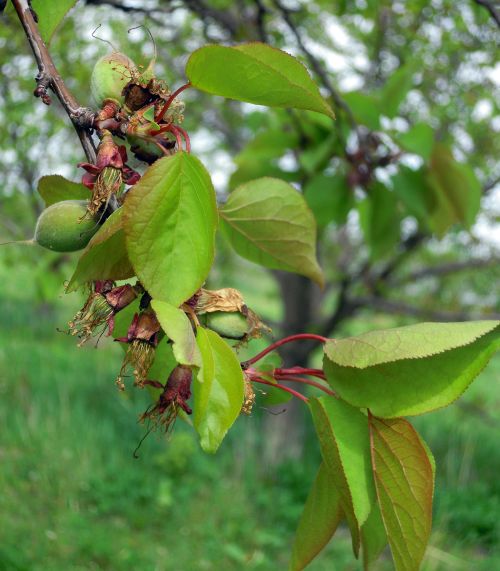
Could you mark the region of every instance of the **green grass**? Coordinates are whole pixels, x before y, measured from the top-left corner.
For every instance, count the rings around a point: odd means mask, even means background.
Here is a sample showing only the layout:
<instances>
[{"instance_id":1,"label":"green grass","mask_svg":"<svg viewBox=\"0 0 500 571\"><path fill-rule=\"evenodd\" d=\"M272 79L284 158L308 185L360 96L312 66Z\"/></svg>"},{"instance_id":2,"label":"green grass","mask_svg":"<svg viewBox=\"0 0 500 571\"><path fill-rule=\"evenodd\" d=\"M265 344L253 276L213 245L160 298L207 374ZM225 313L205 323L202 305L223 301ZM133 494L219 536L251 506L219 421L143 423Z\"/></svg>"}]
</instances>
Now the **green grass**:
<instances>
[{"instance_id":1,"label":"green grass","mask_svg":"<svg viewBox=\"0 0 500 571\"><path fill-rule=\"evenodd\" d=\"M147 394L137 391L118 392L113 382L122 356L120 348L106 339L98 351L90 346L77 350L73 339L57 331L76 309L77 299L59 299L57 308L23 300L22 289L11 288L0 303L0 415L3 421L0 438L0 570L59 571L94 570L188 571L285 570L297 520L319 461L318 449L311 446L302 462L288 463L271 472L259 464L264 436L261 431L261 412L240 420L216 456L204 456L191 429L179 422L171 440L153 434L143 443L137 460L131 456L144 431L135 420L148 404ZM456 406L418 419L417 425L435 453L438 464L434 534L424 567L425 571L500 569L500 526L497 519L500 506L500 452L498 438L500 400L500 360L494 362ZM342 528L325 552L310 567L311 571L359 571L361 567L352 557L348 533ZM380 563L379 570L391 569L387 558Z\"/></svg>"}]
</instances>

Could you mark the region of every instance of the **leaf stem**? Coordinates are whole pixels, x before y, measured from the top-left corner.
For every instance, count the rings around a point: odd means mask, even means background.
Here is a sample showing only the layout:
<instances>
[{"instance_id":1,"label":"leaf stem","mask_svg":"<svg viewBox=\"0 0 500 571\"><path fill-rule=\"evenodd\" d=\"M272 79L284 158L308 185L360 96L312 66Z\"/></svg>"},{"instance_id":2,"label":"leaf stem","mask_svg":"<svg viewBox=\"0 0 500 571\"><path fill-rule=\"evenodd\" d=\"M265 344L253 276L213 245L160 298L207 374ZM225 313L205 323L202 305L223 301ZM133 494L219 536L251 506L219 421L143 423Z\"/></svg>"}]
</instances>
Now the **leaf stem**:
<instances>
[{"instance_id":1,"label":"leaf stem","mask_svg":"<svg viewBox=\"0 0 500 571\"><path fill-rule=\"evenodd\" d=\"M252 358L240 364L244 370L261 359L269 353L281 346L288 343L295 341L302 340L315 340L324 343L329 340L327 338L319 335L313 334L304 333L302 334L297 334L289 336L275 342L270 345L265 349Z\"/></svg>"},{"instance_id":2,"label":"leaf stem","mask_svg":"<svg viewBox=\"0 0 500 571\"><path fill-rule=\"evenodd\" d=\"M308 403L307 397L296 391L288 387L283 386L278 383L274 383L260 378L251 378L252 382L255 382L271 386L282 390L289 393L303 401L303 402Z\"/></svg>"},{"instance_id":3,"label":"leaf stem","mask_svg":"<svg viewBox=\"0 0 500 571\"><path fill-rule=\"evenodd\" d=\"M296 382L310 385L332 396L337 397L336 393L326 387L322 384L318 382L300 377L289 375L280 375L276 374L276 380L280 380L292 382Z\"/></svg>"}]
</instances>

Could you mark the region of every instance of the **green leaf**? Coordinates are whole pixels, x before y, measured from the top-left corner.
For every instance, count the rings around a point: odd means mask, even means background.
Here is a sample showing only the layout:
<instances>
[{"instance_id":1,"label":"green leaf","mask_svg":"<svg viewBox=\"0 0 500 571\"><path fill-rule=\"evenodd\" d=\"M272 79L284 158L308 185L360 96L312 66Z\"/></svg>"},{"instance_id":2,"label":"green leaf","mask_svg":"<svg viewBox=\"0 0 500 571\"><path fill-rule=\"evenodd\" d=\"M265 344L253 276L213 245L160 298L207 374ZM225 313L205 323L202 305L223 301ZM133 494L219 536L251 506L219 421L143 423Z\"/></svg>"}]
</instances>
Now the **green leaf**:
<instances>
[{"instance_id":1,"label":"green leaf","mask_svg":"<svg viewBox=\"0 0 500 571\"><path fill-rule=\"evenodd\" d=\"M401 104L405 99L408 92L413 87L413 77L416 66L415 62L410 62L399 68L391 75L381 91L379 95L379 106L382 114L390 118L395 117Z\"/></svg>"},{"instance_id":2,"label":"green leaf","mask_svg":"<svg viewBox=\"0 0 500 571\"><path fill-rule=\"evenodd\" d=\"M397 571L418 571L430 536L432 520L432 507L434 483L433 471L426 452L417 433L405 419L384 420L378 419L370 415L369 422L372 445L372 458L376 487L383 521Z\"/></svg>"},{"instance_id":3,"label":"green leaf","mask_svg":"<svg viewBox=\"0 0 500 571\"><path fill-rule=\"evenodd\" d=\"M310 404L313 417L320 441L323 457L334 479L338 479L339 464L337 462L337 452L342 473L346 480L353 509L357 521L360 526L366 521L375 501L375 491L371 469L369 435L368 430L367 417L357 409L338 398L325 396L318 398L311 399Z\"/></svg>"},{"instance_id":4,"label":"green leaf","mask_svg":"<svg viewBox=\"0 0 500 571\"><path fill-rule=\"evenodd\" d=\"M240 413L244 396L244 382L243 375L239 361L231 348L221 337L211 330L199 327L197 331L197 341L202 355L202 366L193 382L194 406L194 425L200 436L200 444L204 451L214 453L218 448L226 433Z\"/></svg>"},{"instance_id":5,"label":"green leaf","mask_svg":"<svg viewBox=\"0 0 500 571\"><path fill-rule=\"evenodd\" d=\"M350 108L357 122L361 123L373 130L378 130L380 127L380 117L381 113L379 107L379 102L375 97L357 91L345 93L342 97Z\"/></svg>"},{"instance_id":6,"label":"green leaf","mask_svg":"<svg viewBox=\"0 0 500 571\"><path fill-rule=\"evenodd\" d=\"M389 418L423 413L446 406L458 398L485 366L493 355L500 347L499 321L479 321L466 323L427 323L375 332L336 341L330 341L325 344L324 368L329 384L342 398L354 406L368 408L377 416Z\"/></svg>"},{"instance_id":7,"label":"green leaf","mask_svg":"<svg viewBox=\"0 0 500 571\"><path fill-rule=\"evenodd\" d=\"M202 363L200 351L198 347L191 322L185 313L180 309L160 300L152 300L151 305L163 329L168 337L173 343L173 353L177 362L182 365L201 367Z\"/></svg>"},{"instance_id":8,"label":"green leaf","mask_svg":"<svg viewBox=\"0 0 500 571\"><path fill-rule=\"evenodd\" d=\"M392 179L394 192L406 207L410 213L426 224L430 210L430 204L429 195L432 191L429 186L426 176L423 169L413 170L405 166L400 165L398 172Z\"/></svg>"},{"instance_id":9,"label":"green leaf","mask_svg":"<svg viewBox=\"0 0 500 571\"><path fill-rule=\"evenodd\" d=\"M262 43L255 42L231 47L216 45L205 46L192 53L187 63L186 74L193 87L211 94L271 107L287 107L312 110L335 118L331 108L321 95L317 86L309 75L306 69L297 59L286 53Z\"/></svg>"},{"instance_id":10,"label":"green leaf","mask_svg":"<svg viewBox=\"0 0 500 571\"><path fill-rule=\"evenodd\" d=\"M331 222L334 222L340 225L346 222L347 216L350 210L354 205L354 193L347 183L346 177L341 174L333 176L323 174L319 174L311 180L306 186L304 190L304 194L306 201L314 214L319 228L323 228Z\"/></svg>"},{"instance_id":11,"label":"green leaf","mask_svg":"<svg viewBox=\"0 0 500 571\"><path fill-rule=\"evenodd\" d=\"M41 35L46 44L49 44L55 31L71 8L77 3L77 0L32 0L32 6L38 17L38 27Z\"/></svg>"},{"instance_id":12,"label":"green leaf","mask_svg":"<svg viewBox=\"0 0 500 571\"><path fill-rule=\"evenodd\" d=\"M74 273L65 291L70 292L76 290L79 286L94 280L119 280L133 277L135 273L128 257L125 245L125 238L122 226L122 217L123 209L120 208L110 216L96 234L92 238L81 255Z\"/></svg>"},{"instance_id":13,"label":"green leaf","mask_svg":"<svg viewBox=\"0 0 500 571\"><path fill-rule=\"evenodd\" d=\"M442 353L471 343L480 337L495 329L500 322L491 320L449 323L434 323L430 322L395 328L368 332L355 337L328 341L324 347L325 353L332 362L347 367L356 367L362 369L385 363L407 359L418 359Z\"/></svg>"},{"instance_id":14,"label":"green leaf","mask_svg":"<svg viewBox=\"0 0 500 571\"><path fill-rule=\"evenodd\" d=\"M370 255L373 260L378 259L391 252L399 242L400 232L400 219L397 208L397 202L395 193L390 191L381 183L375 182L370 187L368 197L358 204L358 209L360 216L360 222L366 242L370 250Z\"/></svg>"},{"instance_id":15,"label":"green leaf","mask_svg":"<svg viewBox=\"0 0 500 571\"><path fill-rule=\"evenodd\" d=\"M361 541L363 561L363 569L367 571L371 568L372 563L376 561L384 549L388 542L387 537L379 506L378 504L374 504L368 518L361 528Z\"/></svg>"},{"instance_id":16,"label":"green leaf","mask_svg":"<svg viewBox=\"0 0 500 571\"><path fill-rule=\"evenodd\" d=\"M332 479L324 462L320 467L310 492L300 519L293 547L289 571L302 571L327 544L335 532L343 516L339 494L336 488L332 483Z\"/></svg>"},{"instance_id":17,"label":"green leaf","mask_svg":"<svg viewBox=\"0 0 500 571\"><path fill-rule=\"evenodd\" d=\"M431 223L434 230L439 236L443 236L450 226L456 223L462 223L467 229L471 226L475 219L479 210L481 195L481 186L471 167L467 165L458 163L454 158L449 147L437 142L432 152L429 169L428 181L434 193L435 204L431 219Z\"/></svg>"},{"instance_id":18,"label":"green leaf","mask_svg":"<svg viewBox=\"0 0 500 571\"><path fill-rule=\"evenodd\" d=\"M124 205L124 225L128 253L141 282L153 298L178 306L196 292L206 279L214 258L215 236L217 217L215 194L209 175L199 160L190 154L181 152L156 161L146 172L140 181L127 193Z\"/></svg>"},{"instance_id":19,"label":"green leaf","mask_svg":"<svg viewBox=\"0 0 500 571\"><path fill-rule=\"evenodd\" d=\"M322 286L324 277L316 259L316 226L314 218L303 197L297 190L282 180L269 178L262 178L250 182L239 187L231 193L226 203L221 209L222 229L238 254L245 258L269 268L285 270L307 276Z\"/></svg>"},{"instance_id":20,"label":"green leaf","mask_svg":"<svg viewBox=\"0 0 500 571\"><path fill-rule=\"evenodd\" d=\"M45 208L57 202L65 200L88 200L91 196L90 190L82 184L71 181L59 175L50 175L39 178L38 186L38 191L45 203Z\"/></svg>"},{"instance_id":21,"label":"green leaf","mask_svg":"<svg viewBox=\"0 0 500 571\"><path fill-rule=\"evenodd\" d=\"M410 152L414 153L423 157L426 161L430 158L434 143L434 130L426 123L417 123L408 131L397 136L397 141L401 147Z\"/></svg>"}]
</instances>

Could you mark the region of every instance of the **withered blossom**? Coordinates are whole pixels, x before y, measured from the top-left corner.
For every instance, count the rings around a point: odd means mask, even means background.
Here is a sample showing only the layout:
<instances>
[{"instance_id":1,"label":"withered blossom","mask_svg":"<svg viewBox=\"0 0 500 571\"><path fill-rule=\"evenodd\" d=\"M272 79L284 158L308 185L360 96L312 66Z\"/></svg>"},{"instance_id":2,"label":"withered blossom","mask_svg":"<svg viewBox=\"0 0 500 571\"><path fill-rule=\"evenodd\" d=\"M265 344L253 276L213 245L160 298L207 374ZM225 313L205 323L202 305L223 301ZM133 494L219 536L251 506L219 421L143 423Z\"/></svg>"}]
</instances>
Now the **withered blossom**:
<instances>
[{"instance_id":1,"label":"withered blossom","mask_svg":"<svg viewBox=\"0 0 500 571\"><path fill-rule=\"evenodd\" d=\"M121 197L120 196L124 184L133 185L140 179L140 175L135 171L126 165L127 157L125 146L118 146L114 141L110 131L102 130L102 138L98 148L96 164L86 163L79 163L78 166L83 168L87 171L82 178L82 183L92 191L92 197L89 203L88 212L90 216L95 214L104 206L108 203L111 196Z\"/></svg>"},{"instance_id":2,"label":"withered blossom","mask_svg":"<svg viewBox=\"0 0 500 571\"><path fill-rule=\"evenodd\" d=\"M147 374L154 360L155 352L159 339L159 334L161 327L153 311L146 310L138 314L135 314L132 322L128 330L126 337L117 338L116 341L127 343L129 346L125 355L119 375L116 381L117 386L122 390L125 388L123 378L126 371L129 366L133 368L134 384L142 388L147 378Z\"/></svg>"},{"instance_id":3,"label":"withered blossom","mask_svg":"<svg viewBox=\"0 0 500 571\"><path fill-rule=\"evenodd\" d=\"M187 403L191 395L192 372L190 368L179 364L171 373L165 385L162 385L161 382L148 380L144 383L157 388L163 389L156 403L140 416L141 423L147 420L153 422L154 428L160 427L167 432L172 428L180 408L190 416L192 410Z\"/></svg>"},{"instance_id":4,"label":"withered blossom","mask_svg":"<svg viewBox=\"0 0 500 571\"><path fill-rule=\"evenodd\" d=\"M248 415L250 415L252 411L253 406L255 402L256 398L255 392L252 385L250 377L244 372L244 399L243 404L241 409L241 413Z\"/></svg>"},{"instance_id":5,"label":"withered blossom","mask_svg":"<svg viewBox=\"0 0 500 571\"><path fill-rule=\"evenodd\" d=\"M82 346L89 338L96 334L104 332L100 328L104 325L108 330L108 335L112 334L114 327L115 315L124 308L134 301L138 294L137 289L128 284L122 286L114 287L114 282L110 281L95 281L91 287L91 291L83 307L75 316L73 320L69 322L70 333L80 339L78 346Z\"/></svg>"}]
</instances>

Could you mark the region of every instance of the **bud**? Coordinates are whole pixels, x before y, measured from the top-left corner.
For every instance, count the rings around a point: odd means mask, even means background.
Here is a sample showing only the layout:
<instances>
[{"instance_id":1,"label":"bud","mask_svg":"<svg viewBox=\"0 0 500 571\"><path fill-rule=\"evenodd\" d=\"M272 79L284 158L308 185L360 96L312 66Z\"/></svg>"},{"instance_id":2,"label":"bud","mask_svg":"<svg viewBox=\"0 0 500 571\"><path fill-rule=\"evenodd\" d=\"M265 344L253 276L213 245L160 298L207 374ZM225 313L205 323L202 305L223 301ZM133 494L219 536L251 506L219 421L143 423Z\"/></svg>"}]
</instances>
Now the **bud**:
<instances>
[{"instance_id":1,"label":"bud","mask_svg":"<svg viewBox=\"0 0 500 571\"><path fill-rule=\"evenodd\" d=\"M72 252L84 248L99 228L98 219L93 216L84 218L87 212L87 201L67 200L52 204L42 212L38 219L35 230L34 241L42 247L58 252Z\"/></svg>"}]
</instances>

